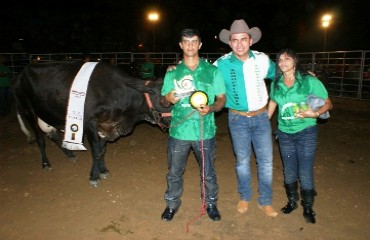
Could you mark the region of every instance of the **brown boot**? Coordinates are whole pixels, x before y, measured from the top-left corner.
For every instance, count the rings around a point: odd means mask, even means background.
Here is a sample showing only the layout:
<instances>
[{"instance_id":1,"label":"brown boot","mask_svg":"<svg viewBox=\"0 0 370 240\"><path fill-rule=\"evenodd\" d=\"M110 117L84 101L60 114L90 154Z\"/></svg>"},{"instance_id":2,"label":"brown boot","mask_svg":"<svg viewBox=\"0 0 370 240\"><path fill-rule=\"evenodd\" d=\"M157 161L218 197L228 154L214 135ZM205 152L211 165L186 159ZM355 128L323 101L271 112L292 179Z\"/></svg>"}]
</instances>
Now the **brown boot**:
<instances>
[{"instance_id":1,"label":"brown boot","mask_svg":"<svg viewBox=\"0 0 370 240\"><path fill-rule=\"evenodd\" d=\"M239 213L246 213L248 210L249 202L244 200L240 200L237 206L237 209Z\"/></svg>"},{"instance_id":2,"label":"brown boot","mask_svg":"<svg viewBox=\"0 0 370 240\"><path fill-rule=\"evenodd\" d=\"M258 206L267 216L272 217L276 217L278 214L273 208L271 205L268 205L264 206L258 205Z\"/></svg>"}]
</instances>

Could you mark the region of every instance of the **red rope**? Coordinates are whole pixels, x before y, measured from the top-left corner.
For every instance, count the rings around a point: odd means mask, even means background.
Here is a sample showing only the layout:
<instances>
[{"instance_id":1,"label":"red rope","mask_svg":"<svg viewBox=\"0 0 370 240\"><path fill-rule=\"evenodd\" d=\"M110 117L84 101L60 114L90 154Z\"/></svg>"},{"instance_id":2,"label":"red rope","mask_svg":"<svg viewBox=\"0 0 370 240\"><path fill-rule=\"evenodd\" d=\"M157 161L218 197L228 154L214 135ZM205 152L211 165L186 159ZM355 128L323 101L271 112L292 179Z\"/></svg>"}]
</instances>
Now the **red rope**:
<instances>
[{"instance_id":1,"label":"red rope","mask_svg":"<svg viewBox=\"0 0 370 240\"><path fill-rule=\"evenodd\" d=\"M190 224L191 224L199 220L206 212L206 198L205 179L205 163L204 144L204 131L203 127L204 127L203 121L203 117L201 114L200 125L200 143L202 162L201 176L202 186L201 184L202 190L201 188L202 194L201 193L202 199L202 204L201 206L200 213L195 217L191 220L188 221L186 225L186 231L188 234L190 230L189 228Z\"/></svg>"},{"instance_id":2,"label":"red rope","mask_svg":"<svg viewBox=\"0 0 370 240\"><path fill-rule=\"evenodd\" d=\"M176 127L183 123L183 122L198 110L195 109L192 111L182 119L180 120L176 123L171 126L166 126L162 124L158 121L158 123L157 123L162 129L166 129L167 127L167 129ZM166 115L167 114L162 114L162 117ZM169 114L171 114L170 112Z\"/></svg>"}]
</instances>

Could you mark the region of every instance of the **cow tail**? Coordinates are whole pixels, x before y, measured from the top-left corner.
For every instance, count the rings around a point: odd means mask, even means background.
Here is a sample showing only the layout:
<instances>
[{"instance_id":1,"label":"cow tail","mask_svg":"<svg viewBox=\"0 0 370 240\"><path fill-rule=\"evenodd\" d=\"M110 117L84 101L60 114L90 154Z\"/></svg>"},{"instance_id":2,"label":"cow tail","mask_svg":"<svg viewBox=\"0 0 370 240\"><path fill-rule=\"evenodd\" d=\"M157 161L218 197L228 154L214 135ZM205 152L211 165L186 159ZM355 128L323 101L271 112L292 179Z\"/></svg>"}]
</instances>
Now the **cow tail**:
<instances>
[{"instance_id":1,"label":"cow tail","mask_svg":"<svg viewBox=\"0 0 370 240\"><path fill-rule=\"evenodd\" d=\"M17 117L20 127L22 131L27 137L28 143L32 143L36 141L35 133L32 129L29 122L28 122L26 117L24 116L25 112L24 102L26 98L23 98L19 96L19 90L22 79L22 73L21 73L16 80L14 86L13 84L14 92L14 96L16 105Z\"/></svg>"},{"instance_id":2,"label":"cow tail","mask_svg":"<svg viewBox=\"0 0 370 240\"><path fill-rule=\"evenodd\" d=\"M17 112L17 118L20 125L20 127L22 131L27 136L27 140L30 144L31 143L35 142L35 135L33 131L31 129L27 123L28 122L23 121L22 115Z\"/></svg>"}]
</instances>

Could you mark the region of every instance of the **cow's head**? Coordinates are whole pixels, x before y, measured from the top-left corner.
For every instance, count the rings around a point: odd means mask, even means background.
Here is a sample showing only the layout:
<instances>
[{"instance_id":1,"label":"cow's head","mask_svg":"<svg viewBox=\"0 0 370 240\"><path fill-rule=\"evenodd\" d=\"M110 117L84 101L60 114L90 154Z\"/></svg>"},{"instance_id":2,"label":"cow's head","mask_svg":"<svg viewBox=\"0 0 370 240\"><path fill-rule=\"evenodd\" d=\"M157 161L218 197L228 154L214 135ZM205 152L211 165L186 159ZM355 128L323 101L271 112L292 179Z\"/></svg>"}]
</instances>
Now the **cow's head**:
<instances>
[{"instance_id":1,"label":"cow's head","mask_svg":"<svg viewBox=\"0 0 370 240\"><path fill-rule=\"evenodd\" d=\"M158 79L154 81L148 81L138 80L135 82L128 83L127 85L143 92L145 99L149 109L149 118L145 119L153 124L157 124L163 129L168 128L170 124L171 114L172 105L166 103L165 99L161 95L161 90L163 83L163 79Z\"/></svg>"}]
</instances>

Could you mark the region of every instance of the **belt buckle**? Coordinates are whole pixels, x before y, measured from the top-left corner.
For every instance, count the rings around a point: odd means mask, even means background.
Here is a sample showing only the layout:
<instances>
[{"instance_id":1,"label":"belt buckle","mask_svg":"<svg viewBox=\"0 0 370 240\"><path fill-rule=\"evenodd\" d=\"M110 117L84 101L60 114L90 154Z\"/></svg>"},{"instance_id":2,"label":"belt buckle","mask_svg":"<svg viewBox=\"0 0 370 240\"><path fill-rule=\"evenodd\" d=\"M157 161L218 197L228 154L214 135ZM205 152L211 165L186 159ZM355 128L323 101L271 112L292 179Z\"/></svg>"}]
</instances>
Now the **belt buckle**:
<instances>
[{"instance_id":1,"label":"belt buckle","mask_svg":"<svg viewBox=\"0 0 370 240\"><path fill-rule=\"evenodd\" d=\"M260 110L262 109L258 109L258 110L253 111L249 111L246 113L251 115L247 116L248 117L252 117L258 115Z\"/></svg>"}]
</instances>

